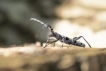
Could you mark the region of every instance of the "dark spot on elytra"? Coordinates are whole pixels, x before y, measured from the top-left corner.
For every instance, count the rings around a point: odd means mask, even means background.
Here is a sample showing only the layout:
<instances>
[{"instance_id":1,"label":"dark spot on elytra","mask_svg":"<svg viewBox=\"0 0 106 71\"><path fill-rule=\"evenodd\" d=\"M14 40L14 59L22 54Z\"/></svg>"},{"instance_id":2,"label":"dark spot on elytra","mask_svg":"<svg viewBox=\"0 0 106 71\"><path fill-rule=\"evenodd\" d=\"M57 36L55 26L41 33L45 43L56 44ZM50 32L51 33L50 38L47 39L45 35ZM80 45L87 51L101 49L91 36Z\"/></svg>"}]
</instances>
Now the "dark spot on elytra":
<instances>
[{"instance_id":1,"label":"dark spot on elytra","mask_svg":"<svg viewBox=\"0 0 106 71\"><path fill-rule=\"evenodd\" d=\"M82 46L82 43L81 44Z\"/></svg>"},{"instance_id":2,"label":"dark spot on elytra","mask_svg":"<svg viewBox=\"0 0 106 71\"><path fill-rule=\"evenodd\" d=\"M68 36L67 38L66 36L66 40L69 40Z\"/></svg>"},{"instance_id":3,"label":"dark spot on elytra","mask_svg":"<svg viewBox=\"0 0 106 71\"><path fill-rule=\"evenodd\" d=\"M51 30L53 30L52 27Z\"/></svg>"}]
</instances>

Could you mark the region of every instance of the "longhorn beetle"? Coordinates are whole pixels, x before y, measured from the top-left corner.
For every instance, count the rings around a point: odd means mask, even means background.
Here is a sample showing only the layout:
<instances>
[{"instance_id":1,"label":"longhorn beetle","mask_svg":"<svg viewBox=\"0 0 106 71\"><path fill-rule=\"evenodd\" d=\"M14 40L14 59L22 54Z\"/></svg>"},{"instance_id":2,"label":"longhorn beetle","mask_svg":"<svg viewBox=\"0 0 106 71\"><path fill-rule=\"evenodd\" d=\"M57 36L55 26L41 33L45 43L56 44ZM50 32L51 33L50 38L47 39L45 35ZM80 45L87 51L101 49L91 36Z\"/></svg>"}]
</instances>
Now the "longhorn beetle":
<instances>
[{"instance_id":1,"label":"longhorn beetle","mask_svg":"<svg viewBox=\"0 0 106 71\"><path fill-rule=\"evenodd\" d=\"M32 20L40 23L41 24L42 24L46 27L51 31L51 35L50 33L49 38L46 42L46 46L45 44L44 48L48 46L50 43L54 43L58 41L62 42L61 43L69 44L70 45L71 44L76 46L85 47L85 44L81 42L77 41L81 38L83 38L89 46L91 49L91 45L86 41L86 39L82 36L71 38L69 38L65 36L61 35L58 33L53 31L53 28L49 25L46 24L39 20L34 18L30 18L30 22ZM52 37L56 38L54 39L50 37ZM63 48L63 44L62 45Z\"/></svg>"}]
</instances>

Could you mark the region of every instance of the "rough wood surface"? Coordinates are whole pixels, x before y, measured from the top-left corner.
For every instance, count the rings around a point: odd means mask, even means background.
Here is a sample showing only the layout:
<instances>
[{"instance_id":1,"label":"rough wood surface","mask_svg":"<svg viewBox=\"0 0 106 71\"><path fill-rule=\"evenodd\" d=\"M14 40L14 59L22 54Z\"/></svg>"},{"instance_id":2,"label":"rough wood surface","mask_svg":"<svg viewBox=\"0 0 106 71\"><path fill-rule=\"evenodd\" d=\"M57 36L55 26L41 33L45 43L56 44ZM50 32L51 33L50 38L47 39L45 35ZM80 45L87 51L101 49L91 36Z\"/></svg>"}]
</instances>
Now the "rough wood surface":
<instances>
[{"instance_id":1,"label":"rough wood surface","mask_svg":"<svg viewBox=\"0 0 106 71\"><path fill-rule=\"evenodd\" d=\"M104 48L85 48L73 46L71 47L66 48L68 47L61 48L59 47L51 47L43 48L39 46L33 45L28 45L24 46L20 46L14 47L15 46L8 48L0 48L0 71L106 71L106 49Z\"/></svg>"}]
</instances>

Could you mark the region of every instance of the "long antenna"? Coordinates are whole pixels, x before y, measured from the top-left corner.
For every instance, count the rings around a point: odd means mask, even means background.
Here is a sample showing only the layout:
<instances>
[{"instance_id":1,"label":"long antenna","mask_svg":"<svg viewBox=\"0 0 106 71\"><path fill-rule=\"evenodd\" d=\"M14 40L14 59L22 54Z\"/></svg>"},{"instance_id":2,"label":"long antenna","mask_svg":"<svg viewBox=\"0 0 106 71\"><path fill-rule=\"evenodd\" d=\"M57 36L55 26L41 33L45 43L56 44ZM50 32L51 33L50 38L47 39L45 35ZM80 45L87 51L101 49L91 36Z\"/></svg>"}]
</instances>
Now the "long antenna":
<instances>
[{"instance_id":1,"label":"long antenna","mask_svg":"<svg viewBox=\"0 0 106 71\"><path fill-rule=\"evenodd\" d=\"M40 23L41 24L42 24L46 27L51 30L53 30L53 28L49 25L48 25L37 19L33 18L29 19Z\"/></svg>"}]
</instances>

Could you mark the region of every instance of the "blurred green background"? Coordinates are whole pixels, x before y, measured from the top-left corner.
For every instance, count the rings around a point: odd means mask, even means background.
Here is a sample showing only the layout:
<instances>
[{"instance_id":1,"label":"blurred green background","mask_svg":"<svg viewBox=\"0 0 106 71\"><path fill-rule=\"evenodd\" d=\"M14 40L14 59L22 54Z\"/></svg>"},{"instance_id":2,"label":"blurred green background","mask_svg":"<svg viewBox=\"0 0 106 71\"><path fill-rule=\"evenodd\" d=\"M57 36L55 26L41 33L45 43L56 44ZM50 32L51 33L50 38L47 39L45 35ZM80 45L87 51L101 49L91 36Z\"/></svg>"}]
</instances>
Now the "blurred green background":
<instances>
[{"instance_id":1,"label":"blurred green background","mask_svg":"<svg viewBox=\"0 0 106 71\"><path fill-rule=\"evenodd\" d=\"M20 45L26 43L35 43L37 38L35 36L36 32L38 33L41 27L40 26L37 32L35 28L36 24L31 24L30 26L29 28L28 23L28 22L31 17L34 17L40 19L45 19L46 22L47 20L56 18L55 12L53 11L55 11L55 7L61 4L62 0L50 0L52 1L46 0L0 0L0 43L1 47L3 45L13 45L11 44ZM31 26L32 25L35 25L34 26L33 26Z\"/></svg>"}]
</instances>

